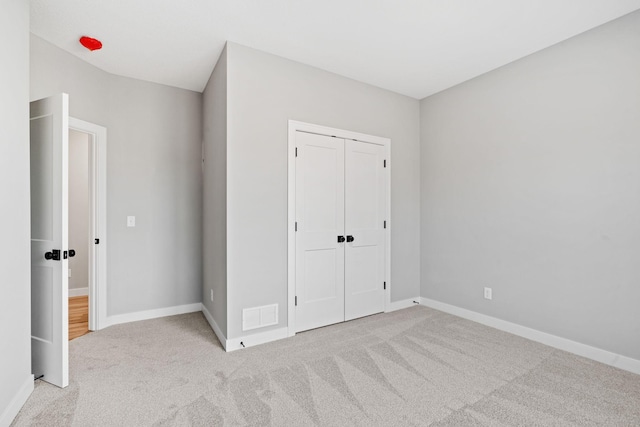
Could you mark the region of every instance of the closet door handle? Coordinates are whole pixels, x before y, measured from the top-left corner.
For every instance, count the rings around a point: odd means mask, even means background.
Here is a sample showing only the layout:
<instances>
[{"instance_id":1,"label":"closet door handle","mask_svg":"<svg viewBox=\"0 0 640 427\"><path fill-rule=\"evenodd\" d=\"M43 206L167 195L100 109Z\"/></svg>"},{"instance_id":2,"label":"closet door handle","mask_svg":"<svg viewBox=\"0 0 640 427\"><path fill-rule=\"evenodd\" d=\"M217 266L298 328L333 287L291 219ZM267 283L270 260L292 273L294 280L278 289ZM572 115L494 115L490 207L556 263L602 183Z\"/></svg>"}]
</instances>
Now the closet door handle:
<instances>
[{"instance_id":1,"label":"closet door handle","mask_svg":"<svg viewBox=\"0 0 640 427\"><path fill-rule=\"evenodd\" d=\"M54 260L59 261L60 259L60 250L56 249L51 250L53 251L47 252L45 253L44 258L48 260Z\"/></svg>"},{"instance_id":2,"label":"closet door handle","mask_svg":"<svg viewBox=\"0 0 640 427\"><path fill-rule=\"evenodd\" d=\"M337 236L337 239L338 243L342 243L345 242L345 237L343 236Z\"/></svg>"},{"instance_id":3,"label":"closet door handle","mask_svg":"<svg viewBox=\"0 0 640 427\"><path fill-rule=\"evenodd\" d=\"M353 236L349 235L346 238L346 240L349 244L349 242L353 242L355 240Z\"/></svg>"}]
</instances>

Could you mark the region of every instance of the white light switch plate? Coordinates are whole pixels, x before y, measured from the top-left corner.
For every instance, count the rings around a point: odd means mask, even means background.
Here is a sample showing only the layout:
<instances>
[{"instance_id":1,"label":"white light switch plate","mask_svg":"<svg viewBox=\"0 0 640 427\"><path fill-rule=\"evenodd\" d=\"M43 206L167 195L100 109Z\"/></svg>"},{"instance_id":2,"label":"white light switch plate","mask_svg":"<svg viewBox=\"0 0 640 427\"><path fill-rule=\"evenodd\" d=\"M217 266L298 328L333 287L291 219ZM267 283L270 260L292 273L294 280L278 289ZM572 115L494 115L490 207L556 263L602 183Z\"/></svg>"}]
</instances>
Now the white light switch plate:
<instances>
[{"instance_id":1,"label":"white light switch plate","mask_svg":"<svg viewBox=\"0 0 640 427\"><path fill-rule=\"evenodd\" d=\"M136 222L135 220L135 216L127 216L127 227L135 227Z\"/></svg>"}]
</instances>

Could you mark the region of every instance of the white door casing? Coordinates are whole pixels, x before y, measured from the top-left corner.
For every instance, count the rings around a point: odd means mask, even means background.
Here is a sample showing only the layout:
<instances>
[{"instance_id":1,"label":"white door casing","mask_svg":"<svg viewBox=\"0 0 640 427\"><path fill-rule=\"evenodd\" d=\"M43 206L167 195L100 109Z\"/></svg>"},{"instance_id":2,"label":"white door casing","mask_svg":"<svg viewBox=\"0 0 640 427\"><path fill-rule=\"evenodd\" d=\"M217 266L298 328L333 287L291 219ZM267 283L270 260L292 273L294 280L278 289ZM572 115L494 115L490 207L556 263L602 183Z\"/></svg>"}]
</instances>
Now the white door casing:
<instances>
[{"instance_id":1,"label":"white door casing","mask_svg":"<svg viewBox=\"0 0 640 427\"><path fill-rule=\"evenodd\" d=\"M344 141L338 138L301 132L297 132L296 139L298 172L296 176L296 216L297 220L296 249L296 331L302 331L343 321L344 317L344 243L338 241L338 236L344 236Z\"/></svg>"},{"instance_id":2,"label":"white door casing","mask_svg":"<svg viewBox=\"0 0 640 427\"><path fill-rule=\"evenodd\" d=\"M288 242L288 335L293 336L296 332L388 310L390 305L390 143L389 139L289 120ZM327 174L322 179L326 182L337 182L343 180L343 215L344 232L338 234L339 227L330 228L334 239L329 242L329 232L326 238L326 248L333 248L336 254L343 251L342 268L338 260L328 268L330 257L316 257L316 266L311 270L296 263L310 246L297 247L306 238L303 224L305 213L298 199L303 196L308 204L302 176L310 163L317 177ZM307 298L300 295L310 291L311 283L308 278L313 275L317 276L316 281L327 287L327 280L320 278L331 276L339 270L343 271L343 303L342 316L337 315L338 295L334 300L333 315L324 310L320 316L305 312ZM307 141L342 146L344 170L333 177L329 177L330 171L326 169L322 172L321 162L315 162L309 158L303 160ZM330 217L329 204L324 204L320 209L325 217ZM337 236L352 236L354 241L339 243ZM339 195L342 191L338 188L332 193ZM327 196L319 196L318 204ZM339 284L341 280L337 278L332 284ZM298 176L297 164L302 174ZM312 215L319 215L314 208Z\"/></svg>"},{"instance_id":3,"label":"white door casing","mask_svg":"<svg viewBox=\"0 0 640 427\"><path fill-rule=\"evenodd\" d=\"M385 151L383 146L364 142L347 140L345 146L345 233L347 237L345 252L345 321L384 311L385 283L385 231L386 212L385 205L386 201L385 170Z\"/></svg>"},{"instance_id":4,"label":"white door casing","mask_svg":"<svg viewBox=\"0 0 640 427\"><path fill-rule=\"evenodd\" d=\"M31 203L31 287L32 302L31 311L32 333L32 371L35 376L59 387L66 387L68 383L68 262L66 255L68 248L68 94L60 94L30 103ZM58 260L45 258L45 254L50 253L49 257L55 254L54 250L59 251Z\"/></svg>"}]
</instances>

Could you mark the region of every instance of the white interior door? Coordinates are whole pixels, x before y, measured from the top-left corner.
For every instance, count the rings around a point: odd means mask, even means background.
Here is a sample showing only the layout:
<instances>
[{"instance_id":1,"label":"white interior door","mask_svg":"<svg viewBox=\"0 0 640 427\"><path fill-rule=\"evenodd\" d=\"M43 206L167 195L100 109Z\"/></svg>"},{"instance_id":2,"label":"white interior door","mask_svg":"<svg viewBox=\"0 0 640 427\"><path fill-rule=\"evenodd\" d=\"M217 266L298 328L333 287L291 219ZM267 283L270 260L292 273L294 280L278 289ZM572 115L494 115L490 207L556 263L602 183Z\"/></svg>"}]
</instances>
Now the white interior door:
<instances>
[{"instance_id":1,"label":"white interior door","mask_svg":"<svg viewBox=\"0 0 640 427\"><path fill-rule=\"evenodd\" d=\"M302 331L344 321L344 242L338 242L338 236L344 236L344 140L332 137L301 132L296 132L296 220L297 224L296 241L296 331Z\"/></svg>"},{"instance_id":2,"label":"white interior door","mask_svg":"<svg viewBox=\"0 0 640 427\"><path fill-rule=\"evenodd\" d=\"M32 304L31 308L32 334L32 370L36 378L42 376L43 380L60 387L68 386L68 262L67 258L68 240L68 95L62 94L32 102L30 106L31 202L31 286Z\"/></svg>"},{"instance_id":3,"label":"white interior door","mask_svg":"<svg viewBox=\"0 0 640 427\"><path fill-rule=\"evenodd\" d=\"M384 311L385 287L385 241L386 183L384 163L385 148L380 145L346 140L345 146L345 231L347 238L345 253L345 321Z\"/></svg>"}]
</instances>

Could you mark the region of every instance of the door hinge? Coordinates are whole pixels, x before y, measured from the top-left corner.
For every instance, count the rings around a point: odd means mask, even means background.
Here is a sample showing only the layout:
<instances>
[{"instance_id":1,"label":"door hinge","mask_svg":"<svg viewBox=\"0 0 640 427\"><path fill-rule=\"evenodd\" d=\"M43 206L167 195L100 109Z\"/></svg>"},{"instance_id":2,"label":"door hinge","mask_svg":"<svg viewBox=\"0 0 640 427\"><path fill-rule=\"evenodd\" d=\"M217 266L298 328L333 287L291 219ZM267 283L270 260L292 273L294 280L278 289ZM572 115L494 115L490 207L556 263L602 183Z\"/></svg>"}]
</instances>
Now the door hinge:
<instances>
[{"instance_id":1,"label":"door hinge","mask_svg":"<svg viewBox=\"0 0 640 427\"><path fill-rule=\"evenodd\" d=\"M94 240L94 244L96 244L96 245L100 243L100 239L99 238L95 238Z\"/></svg>"},{"instance_id":2,"label":"door hinge","mask_svg":"<svg viewBox=\"0 0 640 427\"><path fill-rule=\"evenodd\" d=\"M297 306L297 296L293 297L295 298L295 306Z\"/></svg>"},{"instance_id":3,"label":"door hinge","mask_svg":"<svg viewBox=\"0 0 640 427\"><path fill-rule=\"evenodd\" d=\"M383 282L383 289L386 290L386 282Z\"/></svg>"},{"instance_id":4,"label":"door hinge","mask_svg":"<svg viewBox=\"0 0 640 427\"><path fill-rule=\"evenodd\" d=\"M383 160L383 167L386 168L386 160L387 159Z\"/></svg>"},{"instance_id":5,"label":"door hinge","mask_svg":"<svg viewBox=\"0 0 640 427\"><path fill-rule=\"evenodd\" d=\"M298 155L298 149L299 148L295 147L295 157L299 156Z\"/></svg>"},{"instance_id":6,"label":"door hinge","mask_svg":"<svg viewBox=\"0 0 640 427\"><path fill-rule=\"evenodd\" d=\"M297 233L298 229L298 225L296 220L295 225L295 230Z\"/></svg>"},{"instance_id":7,"label":"door hinge","mask_svg":"<svg viewBox=\"0 0 640 427\"><path fill-rule=\"evenodd\" d=\"M383 222L383 226L385 230L387 228L386 221L385 219Z\"/></svg>"}]
</instances>

